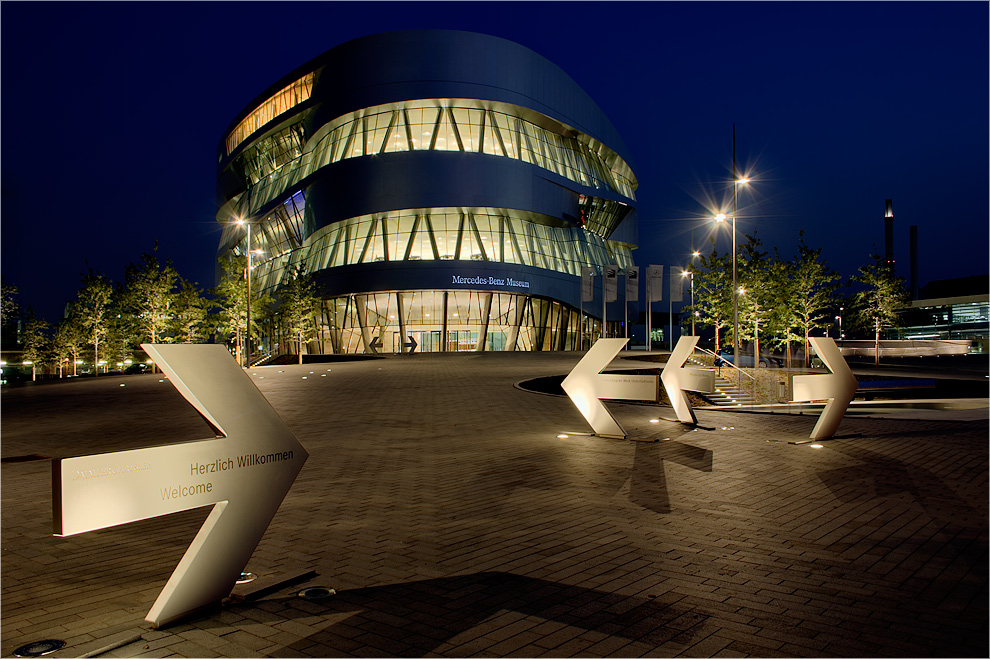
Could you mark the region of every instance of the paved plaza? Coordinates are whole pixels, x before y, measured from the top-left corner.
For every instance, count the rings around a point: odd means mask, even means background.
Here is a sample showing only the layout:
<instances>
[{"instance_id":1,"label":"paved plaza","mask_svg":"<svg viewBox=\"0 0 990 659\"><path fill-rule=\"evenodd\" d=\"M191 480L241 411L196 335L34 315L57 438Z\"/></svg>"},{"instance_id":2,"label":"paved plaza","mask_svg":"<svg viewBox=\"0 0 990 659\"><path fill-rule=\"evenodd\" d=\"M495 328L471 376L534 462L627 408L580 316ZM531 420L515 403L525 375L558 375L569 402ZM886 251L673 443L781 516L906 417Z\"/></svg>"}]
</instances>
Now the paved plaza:
<instances>
[{"instance_id":1,"label":"paved plaza","mask_svg":"<svg viewBox=\"0 0 990 659\"><path fill-rule=\"evenodd\" d=\"M669 407L608 403L619 422L639 442L574 435L589 428L569 399L525 391L516 384L534 377L568 373L581 355L574 353L408 354L369 361L262 367L250 375L311 455L246 569L259 576L218 609L155 631L143 619L209 511L200 509L66 538L52 537L51 459L212 437L209 427L161 375L118 376L5 389L2 395L2 531L0 653L10 657L18 646L44 639L64 639L67 647L50 656L163 657L511 656L866 657L988 656L988 409L857 414L846 416L836 437L815 448L805 442L818 416L698 410L698 428L677 424ZM296 593L309 586L333 587L338 594L325 599L302 599Z\"/></svg>"}]
</instances>

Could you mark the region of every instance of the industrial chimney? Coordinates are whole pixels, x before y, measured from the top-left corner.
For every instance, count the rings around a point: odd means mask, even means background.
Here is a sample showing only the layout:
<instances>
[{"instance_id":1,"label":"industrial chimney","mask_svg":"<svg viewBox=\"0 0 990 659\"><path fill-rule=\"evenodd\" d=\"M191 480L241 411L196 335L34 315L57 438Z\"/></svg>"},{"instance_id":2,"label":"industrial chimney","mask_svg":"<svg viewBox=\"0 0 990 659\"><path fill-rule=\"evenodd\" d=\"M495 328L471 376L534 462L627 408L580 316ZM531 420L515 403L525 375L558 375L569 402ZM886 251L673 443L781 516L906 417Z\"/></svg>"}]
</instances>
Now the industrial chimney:
<instances>
[{"instance_id":1,"label":"industrial chimney","mask_svg":"<svg viewBox=\"0 0 990 659\"><path fill-rule=\"evenodd\" d=\"M918 226L912 225L909 230L910 246L910 289L911 299L916 300L919 294L918 283Z\"/></svg>"},{"instance_id":2,"label":"industrial chimney","mask_svg":"<svg viewBox=\"0 0 990 659\"><path fill-rule=\"evenodd\" d=\"M885 221L885 260L886 264L893 268L895 263L894 256L894 241L892 200L887 198L886 202Z\"/></svg>"}]
</instances>

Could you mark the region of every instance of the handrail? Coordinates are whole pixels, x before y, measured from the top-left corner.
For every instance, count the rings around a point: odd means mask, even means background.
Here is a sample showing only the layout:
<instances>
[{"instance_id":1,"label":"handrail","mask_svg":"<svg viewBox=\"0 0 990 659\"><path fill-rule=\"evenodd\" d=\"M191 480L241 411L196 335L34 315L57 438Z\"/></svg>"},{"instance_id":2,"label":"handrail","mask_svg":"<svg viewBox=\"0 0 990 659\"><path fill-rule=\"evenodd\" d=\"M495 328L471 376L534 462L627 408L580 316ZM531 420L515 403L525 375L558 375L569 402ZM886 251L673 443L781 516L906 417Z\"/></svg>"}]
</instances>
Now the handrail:
<instances>
[{"instance_id":1,"label":"handrail","mask_svg":"<svg viewBox=\"0 0 990 659\"><path fill-rule=\"evenodd\" d=\"M756 379L754 376L744 371L733 363L726 360L722 359L723 364L730 366L734 368L744 375L755 381ZM716 358L716 359L720 359L719 355L718 355L712 351L696 346L695 345L695 349L703 353L709 354Z\"/></svg>"}]
</instances>

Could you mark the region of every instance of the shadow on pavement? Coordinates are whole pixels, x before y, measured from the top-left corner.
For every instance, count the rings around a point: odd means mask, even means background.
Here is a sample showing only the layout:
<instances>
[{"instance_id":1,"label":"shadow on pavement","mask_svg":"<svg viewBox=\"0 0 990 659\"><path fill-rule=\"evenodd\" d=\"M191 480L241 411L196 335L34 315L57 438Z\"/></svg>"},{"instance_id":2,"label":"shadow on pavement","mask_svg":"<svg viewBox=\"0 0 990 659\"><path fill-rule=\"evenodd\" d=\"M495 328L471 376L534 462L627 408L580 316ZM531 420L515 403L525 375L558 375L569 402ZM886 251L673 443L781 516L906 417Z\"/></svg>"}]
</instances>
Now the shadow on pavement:
<instances>
[{"instance_id":1,"label":"shadow on pavement","mask_svg":"<svg viewBox=\"0 0 990 659\"><path fill-rule=\"evenodd\" d=\"M677 604L681 596L626 597L590 588L568 585L502 572L480 573L344 591L325 601L312 602L293 597L276 600L288 605L280 614L289 618L324 615L331 619L347 613L353 614L298 642L286 647L287 655L307 650L318 644L344 652L366 645L376 645L393 656L421 656L436 649L500 612L510 611L612 636L618 636L658 646L671 640L687 644L694 638L696 626L709 618ZM490 625L494 633L503 623ZM460 656L470 656L466 648Z\"/></svg>"}]
</instances>

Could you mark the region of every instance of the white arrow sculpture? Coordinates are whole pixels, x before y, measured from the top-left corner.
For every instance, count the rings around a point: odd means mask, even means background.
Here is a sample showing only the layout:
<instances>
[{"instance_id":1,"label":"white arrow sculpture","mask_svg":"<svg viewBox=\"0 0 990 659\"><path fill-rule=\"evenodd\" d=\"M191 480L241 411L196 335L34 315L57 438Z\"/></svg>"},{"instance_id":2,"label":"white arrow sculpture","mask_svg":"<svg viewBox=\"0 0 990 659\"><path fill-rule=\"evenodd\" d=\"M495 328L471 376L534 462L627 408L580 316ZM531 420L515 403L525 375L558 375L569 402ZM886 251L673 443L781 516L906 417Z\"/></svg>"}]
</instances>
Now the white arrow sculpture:
<instances>
[{"instance_id":1,"label":"white arrow sculpture","mask_svg":"<svg viewBox=\"0 0 990 659\"><path fill-rule=\"evenodd\" d=\"M661 379L679 421L683 423L697 424L697 419L684 391L695 391L707 393L714 391L714 370L689 367L682 367L694 349L700 337L685 336L680 338L661 373Z\"/></svg>"},{"instance_id":2,"label":"white arrow sculpture","mask_svg":"<svg viewBox=\"0 0 990 659\"><path fill-rule=\"evenodd\" d=\"M223 437L213 439L65 459L53 461L54 535L67 536L213 504L213 509L146 617L155 628L221 601L231 590L309 455L257 388L222 345L141 345L177 389Z\"/></svg>"},{"instance_id":3,"label":"white arrow sculpture","mask_svg":"<svg viewBox=\"0 0 990 659\"><path fill-rule=\"evenodd\" d=\"M657 401L657 376L609 374L600 374L629 339L599 339L561 383L562 388L592 427L596 435L608 437L625 437L626 433L599 399L643 400Z\"/></svg>"},{"instance_id":4,"label":"white arrow sculpture","mask_svg":"<svg viewBox=\"0 0 990 659\"><path fill-rule=\"evenodd\" d=\"M831 374L794 376L793 381L793 402L819 400L827 400L826 405L810 435L810 439L823 439L833 436L855 394L858 384L855 378L833 339L822 337L808 338L816 352L831 372Z\"/></svg>"}]
</instances>

